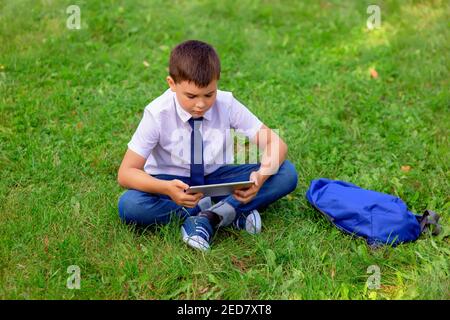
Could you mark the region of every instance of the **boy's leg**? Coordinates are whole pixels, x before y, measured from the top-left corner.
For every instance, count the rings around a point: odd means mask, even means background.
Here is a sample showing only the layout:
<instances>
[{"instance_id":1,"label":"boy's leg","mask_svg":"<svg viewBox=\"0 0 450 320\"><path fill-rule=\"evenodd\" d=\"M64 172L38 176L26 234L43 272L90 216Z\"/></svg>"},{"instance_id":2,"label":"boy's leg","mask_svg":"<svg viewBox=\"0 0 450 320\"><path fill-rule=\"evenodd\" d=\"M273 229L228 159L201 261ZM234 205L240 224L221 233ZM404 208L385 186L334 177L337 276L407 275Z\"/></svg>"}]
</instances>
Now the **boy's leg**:
<instances>
[{"instance_id":1,"label":"boy's leg","mask_svg":"<svg viewBox=\"0 0 450 320\"><path fill-rule=\"evenodd\" d=\"M242 204L232 196L224 197L214 197L213 199L220 202L204 210L197 215L187 218L184 222L182 228L183 240L190 246L202 250L207 250L216 227L221 226L226 226L232 223L237 225L238 229L242 229L241 224L250 233L254 234L259 232L261 227L261 222L259 214L255 209L266 206L294 190L297 184L297 174L292 163L285 161L280 167L277 173L269 178L263 185L254 199L250 202L246 204ZM205 184L212 184L241 181L249 179L251 172L259 170L259 165L231 165L222 167L211 174L205 177Z\"/></svg>"},{"instance_id":2,"label":"boy's leg","mask_svg":"<svg viewBox=\"0 0 450 320\"><path fill-rule=\"evenodd\" d=\"M125 192L120 198L118 203L119 215L123 222L146 226L157 224L167 224L174 215L183 219L191 215L197 214L199 210L198 208L185 208L178 205L170 199L164 197L163 195L151 194L137 190L131 189Z\"/></svg>"},{"instance_id":3,"label":"boy's leg","mask_svg":"<svg viewBox=\"0 0 450 320\"><path fill-rule=\"evenodd\" d=\"M214 201L218 201L223 200L236 210L237 214L253 211L252 210L267 206L277 200L295 190L297 183L297 173L293 164L289 161L285 160L280 167L277 173L270 177L263 185L256 196L248 204L242 204L231 195L226 197L221 197L213 198ZM243 181L249 179L251 172L259 170L260 164L246 164L244 165L228 165L220 168L211 174L205 177L207 184Z\"/></svg>"},{"instance_id":4,"label":"boy's leg","mask_svg":"<svg viewBox=\"0 0 450 320\"><path fill-rule=\"evenodd\" d=\"M123 193L120 198L118 203L119 215L122 220L126 223L131 223L143 226L147 226L155 224L167 224L174 215L182 219L183 219L189 216L198 214L201 210L198 204L195 208L186 208L178 205L167 196L158 194L151 194L137 190L131 189ZM188 179L182 177L166 175L157 175L156 178L164 180L169 180L178 179L184 181L185 183L189 183Z\"/></svg>"}]
</instances>

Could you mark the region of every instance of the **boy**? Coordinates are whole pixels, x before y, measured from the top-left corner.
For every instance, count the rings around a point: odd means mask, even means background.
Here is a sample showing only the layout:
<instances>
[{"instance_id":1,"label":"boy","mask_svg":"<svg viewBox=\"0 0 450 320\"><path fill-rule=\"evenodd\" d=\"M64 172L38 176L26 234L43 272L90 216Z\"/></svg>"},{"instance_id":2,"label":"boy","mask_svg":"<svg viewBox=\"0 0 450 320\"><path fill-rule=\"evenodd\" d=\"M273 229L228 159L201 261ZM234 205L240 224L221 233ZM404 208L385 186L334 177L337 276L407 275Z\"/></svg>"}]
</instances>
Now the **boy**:
<instances>
[{"instance_id":1,"label":"boy","mask_svg":"<svg viewBox=\"0 0 450 320\"><path fill-rule=\"evenodd\" d=\"M228 92L217 90L217 83L220 78L220 61L213 47L201 41L191 40L177 45L170 54L169 75L166 79L170 88L145 108L143 117L131 140L118 172L118 184L129 189L120 197L118 205L120 217L124 222L147 226L168 223L173 215L185 219L181 229L183 241L193 248L207 250L217 227L230 226L255 234L261 231L261 219L257 209L266 206L294 190L297 184L297 174L292 163L286 160L287 146L280 138ZM245 135L263 151L261 164L229 165L234 161L230 146L230 128ZM205 197L201 194L188 194L183 191L192 185L211 184L240 181L251 180L256 183L248 189L235 191L232 195L221 197Z\"/></svg>"}]
</instances>

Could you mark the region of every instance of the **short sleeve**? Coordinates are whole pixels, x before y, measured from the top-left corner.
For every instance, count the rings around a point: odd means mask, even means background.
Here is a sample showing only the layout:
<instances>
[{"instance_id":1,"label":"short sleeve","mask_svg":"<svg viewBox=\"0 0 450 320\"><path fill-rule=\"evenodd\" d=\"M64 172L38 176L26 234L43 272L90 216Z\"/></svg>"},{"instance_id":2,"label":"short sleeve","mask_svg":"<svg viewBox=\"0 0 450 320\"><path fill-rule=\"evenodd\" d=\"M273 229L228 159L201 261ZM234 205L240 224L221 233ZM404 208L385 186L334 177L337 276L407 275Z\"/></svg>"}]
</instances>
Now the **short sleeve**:
<instances>
[{"instance_id":1,"label":"short sleeve","mask_svg":"<svg viewBox=\"0 0 450 320\"><path fill-rule=\"evenodd\" d=\"M230 109L230 123L231 127L235 129L237 133L241 133L251 139L255 136L255 135L260 129L263 123L246 107L236 99L232 97Z\"/></svg>"},{"instance_id":2,"label":"short sleeve","mask_svg":"<svg viewBox=\"0 0 450 320\"><path fill-rule=\"evenodd\" d=\"M146 108L144 112L143 116L131 140L128 144L128 148L140 155L146 159L148 158L151 152L158 142L159 140L159 126L157 122L154 118L150 111Z\"/></svg>"}]
</instances>

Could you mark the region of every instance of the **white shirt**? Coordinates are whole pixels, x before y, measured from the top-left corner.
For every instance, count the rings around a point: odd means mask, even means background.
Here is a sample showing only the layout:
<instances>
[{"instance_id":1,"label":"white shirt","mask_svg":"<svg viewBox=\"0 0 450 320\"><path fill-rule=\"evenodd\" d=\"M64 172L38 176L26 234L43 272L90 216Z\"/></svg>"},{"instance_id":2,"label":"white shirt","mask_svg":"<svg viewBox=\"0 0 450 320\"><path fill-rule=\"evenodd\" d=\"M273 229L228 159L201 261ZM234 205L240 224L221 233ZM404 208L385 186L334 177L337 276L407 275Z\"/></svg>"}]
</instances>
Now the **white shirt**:
<instances>
[{"instance_id":1,"label":"white shirt","mask_svg":"<svg viewBox=\"0 0 450 320\"><path fill-rule=\"evenodd\" d=\"M131 140L128 144L128 148L147 159L143 170L151 175L164 174L190 177L191 141L190 137L192 129L188 121L192 116L181 107L175 93L169 89L145 107L143 117ZM252 139L262 126L262 122L254 115L229 92L218 90L215 103L205 114L200 128L203 140L203 158L205 175L210 174L225 164L234 164L233 147L233 130L238 134L242 134Z\"/></svg>"}]
</instances>

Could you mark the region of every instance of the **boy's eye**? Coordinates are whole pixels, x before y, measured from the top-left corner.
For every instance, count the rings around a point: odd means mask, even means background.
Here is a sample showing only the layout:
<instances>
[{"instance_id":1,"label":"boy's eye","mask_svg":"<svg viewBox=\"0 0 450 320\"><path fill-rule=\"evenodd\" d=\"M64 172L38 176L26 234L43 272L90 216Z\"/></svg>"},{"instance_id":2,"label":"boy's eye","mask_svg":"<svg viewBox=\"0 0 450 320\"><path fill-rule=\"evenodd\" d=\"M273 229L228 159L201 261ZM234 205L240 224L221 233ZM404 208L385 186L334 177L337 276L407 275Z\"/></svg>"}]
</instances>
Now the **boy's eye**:
<instances>
[{"instance_id":1,"label":"boy's eye","mask_svg":"<svg viewBox=\"0 0 450 320\"><path fill-rule=\"evenodd\" d=\"M193 99L197 96L186 96L190 99ZM212 94L209 94L207 95L204 96L208 98L212 97Z\"/></svg>"}]
</instances>

